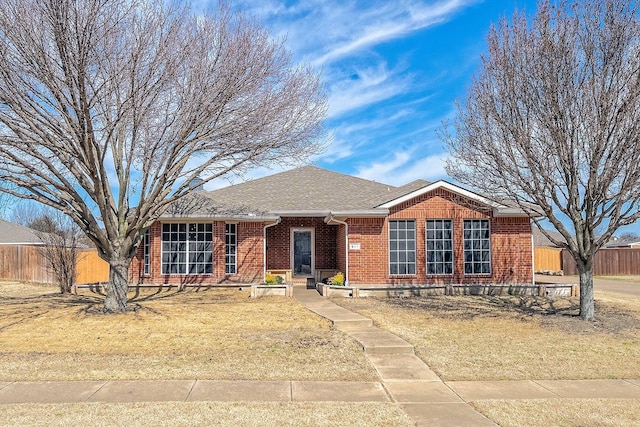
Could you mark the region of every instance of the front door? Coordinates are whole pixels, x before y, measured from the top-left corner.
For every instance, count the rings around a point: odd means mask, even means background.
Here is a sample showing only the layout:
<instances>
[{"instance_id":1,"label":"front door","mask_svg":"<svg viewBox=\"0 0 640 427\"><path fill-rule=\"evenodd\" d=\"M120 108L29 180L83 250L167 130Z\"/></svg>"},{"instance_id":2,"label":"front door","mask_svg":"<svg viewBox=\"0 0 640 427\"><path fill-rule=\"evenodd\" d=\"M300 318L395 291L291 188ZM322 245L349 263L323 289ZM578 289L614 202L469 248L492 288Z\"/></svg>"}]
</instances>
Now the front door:
<instances>
[{"instance_id":1,"label":"front door","mask_svg":"<svg viewBox=\"0 0 640 427\"><path fill-rule=\"evenodd\" d=\"M313 230L311 229L292 230L292 267L294 275L303 276L313 276Z\"/></svg>"}]
</instances>

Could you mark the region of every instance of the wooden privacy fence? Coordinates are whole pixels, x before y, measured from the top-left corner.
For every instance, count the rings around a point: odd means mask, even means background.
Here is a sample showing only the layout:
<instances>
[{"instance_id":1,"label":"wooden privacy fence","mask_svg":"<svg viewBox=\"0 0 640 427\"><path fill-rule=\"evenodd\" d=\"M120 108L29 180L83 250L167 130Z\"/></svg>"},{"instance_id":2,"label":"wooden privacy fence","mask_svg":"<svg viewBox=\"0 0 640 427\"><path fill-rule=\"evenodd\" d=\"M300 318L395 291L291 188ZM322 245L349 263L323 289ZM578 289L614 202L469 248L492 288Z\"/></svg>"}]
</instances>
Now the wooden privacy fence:
<instances>
[{"instance_id":1,"label":"wooden privacy fence","mask_svg":"<svg viewBox=\"0 0 640 427\"><path fill-rule=\"evenodd\" d=\"M42 248L38 246L22 245L0 245L0 279L5 280L45 283L55 283L53 275L48 268L46 261L40 252Z\"/></svg>"},{"instance_id":2,"label":"wooden privacy fence","mask_svg":"<svg viewBox=\"0 0 640 427\"><path fill-rule=\"evenodd\" d=\"M640 249L624 248L605 248L597 252L594 261L593 275L605 276L630 275L640 275ZM562 269L565 275L577 275L578 273L575 261L567 250L562 250Z\"/></svg>"},{"instance_id":3,"label":"wooden privacy fence","mask_svg":"<svg viewBox=\"0 0 640 427\"><path fill-rule=\"evenodd\" d=\"M46 260L42 254L42 246L16 245L0 245L0 280L6 280L45 283L55 283L55 279L47 264ZM80 249L78 254L76 283L82 284L108 281L109 265L99 257L95 249Z\"/></svg>"},{"instance_id":4,"label":"wooden privacy fence","mask_svg":"<svg viewBox=\"0 0 640 427\"><path fill-rule=\"evenodd\" d=\"M84 249L79 251L76 269L76 284L83 284L101 282L107 282L109 279L109 264L100 258L96 249Z\"/></svg>"},{"instance_id":5,"label":"wooden privacy fence","mask_svg":"<svg viewBox=\"0 0 640 427\"><path fill-rule=\"evenodd\" d=\"M540 247L536 247L534 250L534 271L558 271L562 270L562 250L558 248Z\"/></svg>"}]
</instances>

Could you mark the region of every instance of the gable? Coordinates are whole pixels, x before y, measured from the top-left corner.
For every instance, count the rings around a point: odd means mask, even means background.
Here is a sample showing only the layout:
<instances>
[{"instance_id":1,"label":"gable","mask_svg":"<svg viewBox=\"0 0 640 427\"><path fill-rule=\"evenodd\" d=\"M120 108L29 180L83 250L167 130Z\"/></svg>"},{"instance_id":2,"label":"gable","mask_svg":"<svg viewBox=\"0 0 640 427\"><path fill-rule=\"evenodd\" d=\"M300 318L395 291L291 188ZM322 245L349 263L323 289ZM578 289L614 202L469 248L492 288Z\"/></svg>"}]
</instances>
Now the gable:
<instances>
[{"instance_id":1,"label":"gable","mask_svg":"<svg viewBox=\"0 0 640 427\"><path fill-rule=\"evenodd\" d=\"M423 196L442 191L449 193L452 200L457 199L456 203L463 206L474 206L474 210L480 211L484 210L492 212L493 216L500 217L500 216L517 217L519 216L526 217L530 216L516 206L511 206L504 203L500 203L468 190L445 181L440 180L408 193L380 205L376 208L382 208L391 209L400 207L405 208L417 203Z\"/></svg>"}]
</instances>

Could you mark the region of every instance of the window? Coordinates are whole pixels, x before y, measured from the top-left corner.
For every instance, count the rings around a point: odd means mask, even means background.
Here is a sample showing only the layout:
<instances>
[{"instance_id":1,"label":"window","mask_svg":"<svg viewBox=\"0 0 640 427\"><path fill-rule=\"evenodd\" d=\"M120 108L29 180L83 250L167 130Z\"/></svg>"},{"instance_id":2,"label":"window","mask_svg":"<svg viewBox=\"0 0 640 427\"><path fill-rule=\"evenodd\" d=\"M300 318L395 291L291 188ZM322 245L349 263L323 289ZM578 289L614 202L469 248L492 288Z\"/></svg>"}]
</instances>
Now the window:
<instances>
[{"instance_id":1,"label":"window","mask_svg":"<svg viewBox=\"0 0 640 427\"><path fill-rule=\"evenodd\" d=\"M151 229L147 228L144 233L143 238L143 274L148 275L150 274L150 230Z\"/></svg>"},{"instance_id":2,"label":"window","mask_svg":"<svg viewBox=\"0 0 640 427\"><path fill-rule=\"evenodd\" d=\"M389 223L389 249L390 271L390 275L416 274L416 249L415 232L415 220L391 220Z\"/></svg>"},{"instance_id":3,"label":"window","mask_svg":"<svg viewBox=\"0 0 640 427\"><path fill-rule=\"evenodd\" d=\"M426 260L427 274L453 274L453 229L452 220L426 220Z\"/></svg>"},{"instance_id":4,"label":"window","mask_svg":"<svg viewBox=\"0 0 640 427\"><path fill-rule=\"evenodd\" d=\"M490 237L489 220L464 220L463 236L464 238L464 270L465 274L491 274L491 260Z\"/></svg>"},{"instance_id":5,"label":"window","mask_svg":"<svg viewBox=\"0 0 640 427\"><path fill-rule=\"evenodd\" d=\"M236 274L236 254L237 232L237 224L225 224L225 274Z\"/></svg>"},{"instance_id":6,"label":"window","mask_svg":"<svg viewBox=\"0 0 640 427\"><path fill-rule=\"evenodd\" d=\"M178 223L176 224L163 224L162 235L162 274L211 274L213 269L212 261L213 257L212 250L212 224L192 224Z\"/></svg>"}]
</instances>

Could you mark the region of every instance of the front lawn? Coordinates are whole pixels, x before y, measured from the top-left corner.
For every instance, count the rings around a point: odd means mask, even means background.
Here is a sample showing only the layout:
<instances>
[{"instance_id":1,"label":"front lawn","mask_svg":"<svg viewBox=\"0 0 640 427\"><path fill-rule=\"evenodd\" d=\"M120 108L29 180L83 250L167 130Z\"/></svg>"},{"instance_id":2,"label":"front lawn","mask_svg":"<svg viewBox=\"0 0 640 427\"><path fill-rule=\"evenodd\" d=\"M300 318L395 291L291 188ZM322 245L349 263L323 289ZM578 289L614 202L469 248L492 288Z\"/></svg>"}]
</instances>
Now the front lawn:
<instances>
[{"instance_id":1,"label":"front lawn","mask_svg":"<svg viewBox=\"0 0 640 427\"><path fill-rule=\"evenodd\" d=\"M596 304L596 321L584 322L578 318L577 299L551 299L532 297L448 296L396 299L333 299L337 303L373 319L376 325L400 336L415 346L417 354L445 381L458 380L580 379L617 378L640 378L640 305L640 298L626 295L598 293Z\"/></svg>"},{"instance_id":2,"label":"front lawn","mask_svg":"<svg viewBox=\"0 0 640 427\"><path fill-rule=\"evenodd\" d=\"M158 379L325 380L362 381L378 380L375 372L358 345L344 333L331 328L329 322L308 311L293 299L281 297L249 298L249 291L236 288L183 291L147 289L131 303L138 311L120 315L105 315L100 312L103 298L87 292L83 296L59 295L53 287L0 282L0 381Z\"/></svg>"}]
</instances>

